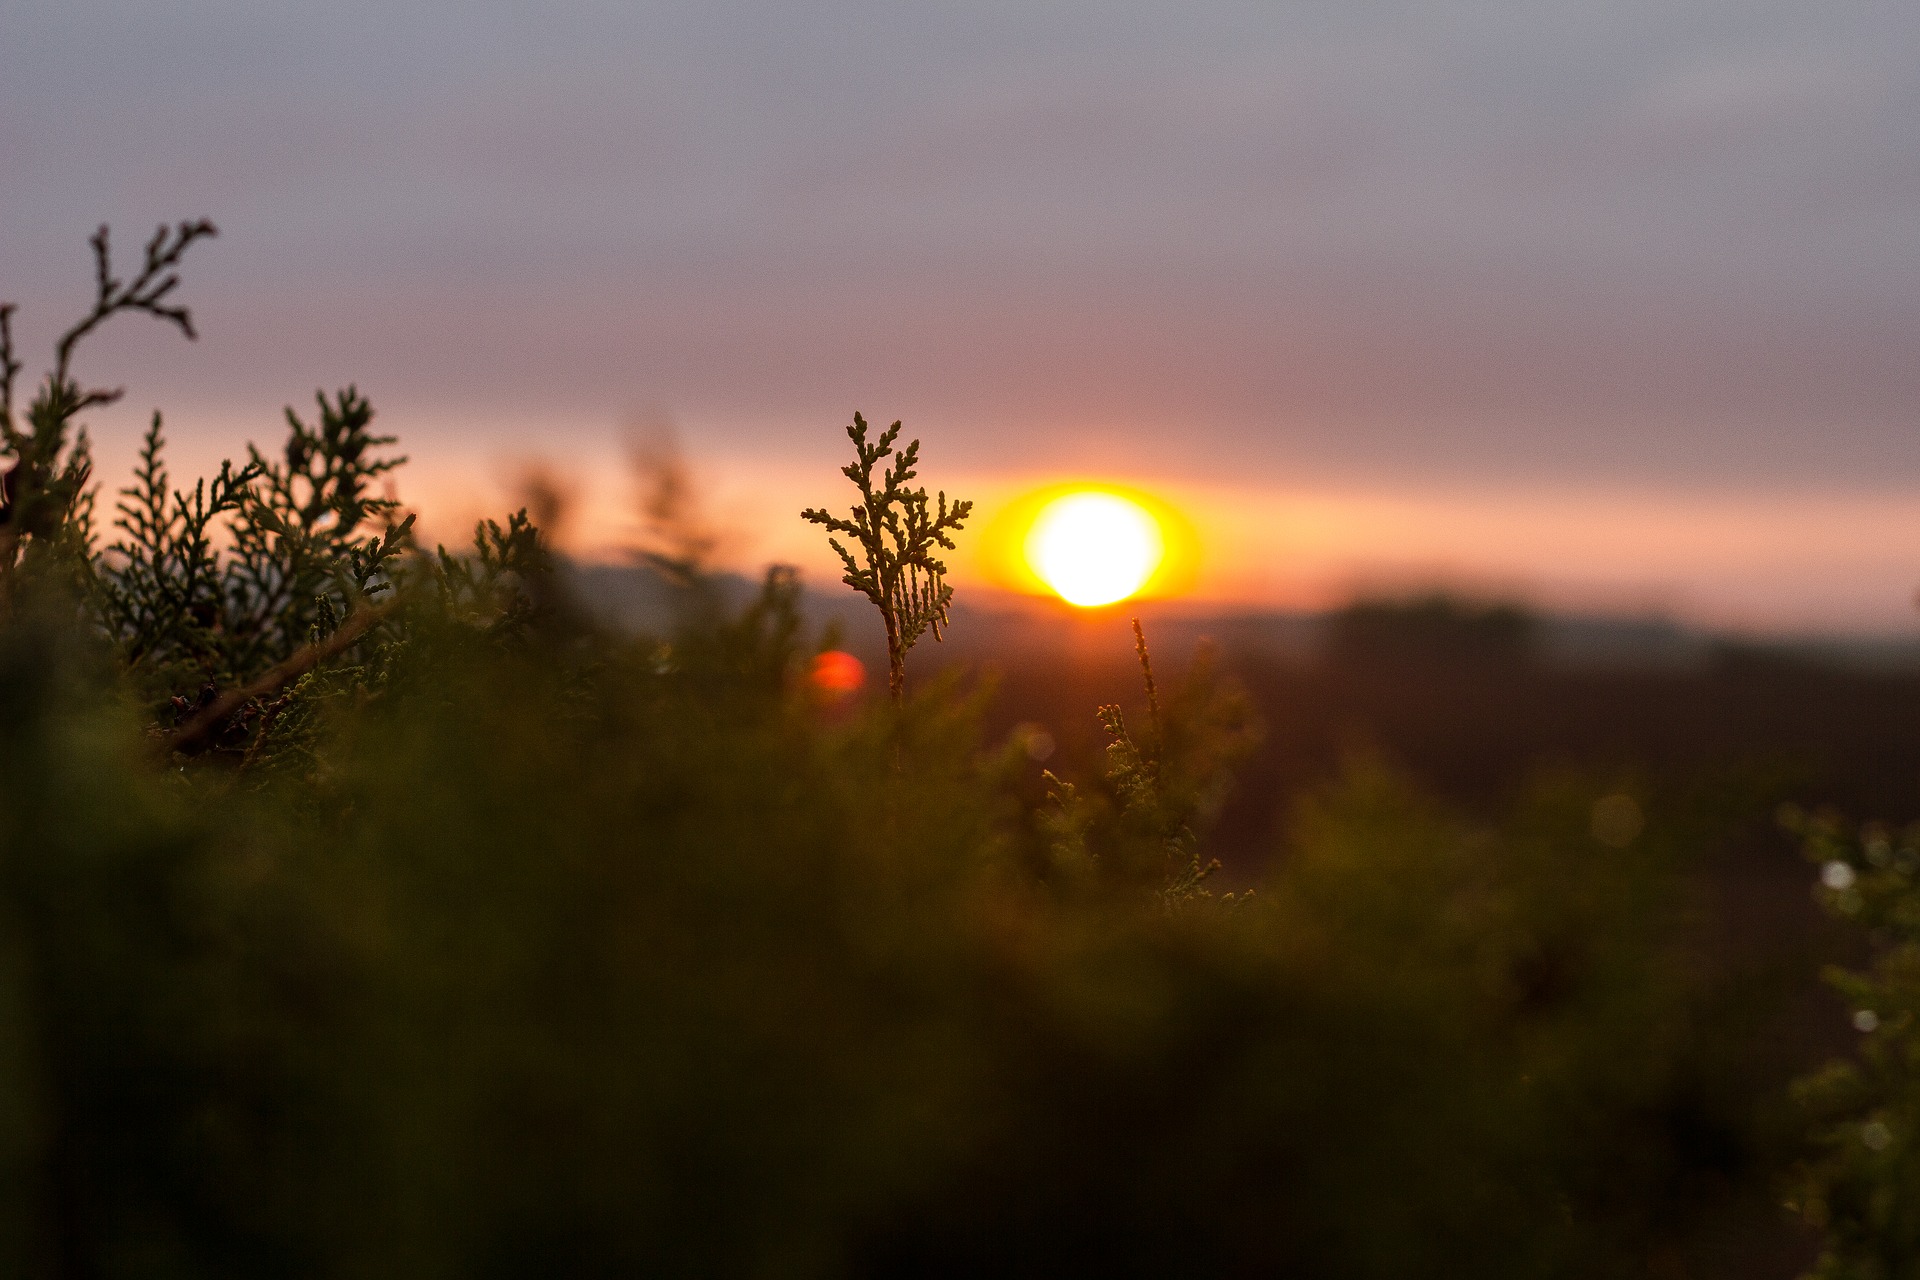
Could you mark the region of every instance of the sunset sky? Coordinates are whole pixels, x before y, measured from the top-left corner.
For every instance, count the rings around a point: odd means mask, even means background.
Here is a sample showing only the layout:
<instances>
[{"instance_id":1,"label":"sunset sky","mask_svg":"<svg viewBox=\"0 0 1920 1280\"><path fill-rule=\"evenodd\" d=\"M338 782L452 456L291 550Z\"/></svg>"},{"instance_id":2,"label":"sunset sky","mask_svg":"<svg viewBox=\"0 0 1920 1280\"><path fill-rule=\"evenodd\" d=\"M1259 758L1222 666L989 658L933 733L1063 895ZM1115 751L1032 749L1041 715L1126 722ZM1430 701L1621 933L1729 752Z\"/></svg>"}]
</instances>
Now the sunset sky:
<instances>
[{"instance_id":1,"label":"sunset sky","mask_svg":"<svg viewBox=\"0 0 1920 1280\"><path fill-rule=\"evenodd\" d=\"M95 418L105 478L121 477L141 418L164 407L186 469L275 434L280 405L354 381L413 456L402 489L443 530L503 503L520 468L544 458L578 491L573 544L602 552L629 535L627 438L671 423L745 564L776 557L827 570L798 506L840 501L841 428L856 408L924 439L928 480L979 497L985 515L1033 487L1075 477L1136 485L1184 510L1201 540L1197 600L1297 606L1429 580L1582 608L1667 611L1714 626L1920 632L1920 6L1908 3L1622 0L1601 4L1436 3L728 4L9 0L0 30L0 296L18 301L30 356L85 302L88 232L108 220L129 254L160 219L210 216L223 236L193 253L184 290L204 336L191 348L155 325L127 322L89 350L83 373L130 388L127 406Z\"/></svg>"}]
</instances>

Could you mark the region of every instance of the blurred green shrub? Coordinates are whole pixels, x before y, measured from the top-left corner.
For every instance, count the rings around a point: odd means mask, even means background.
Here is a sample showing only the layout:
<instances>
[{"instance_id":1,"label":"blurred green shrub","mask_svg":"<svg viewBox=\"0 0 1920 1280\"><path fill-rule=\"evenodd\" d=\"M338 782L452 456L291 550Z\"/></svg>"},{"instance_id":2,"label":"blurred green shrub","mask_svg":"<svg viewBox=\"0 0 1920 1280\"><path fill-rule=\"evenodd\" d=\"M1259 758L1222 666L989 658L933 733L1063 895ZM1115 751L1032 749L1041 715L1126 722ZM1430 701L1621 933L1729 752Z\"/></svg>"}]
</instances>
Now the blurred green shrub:
<instances>
[{"instance_id":1,"label":"blurred green shrub","mask_svg":"<svg viewBox=\"0 0 1920 1280\"><path fill-rule=\"evenodd\" d=\"M1802 836L1808 856L1819 868L1815 893L1830 913L1859 927L1869 950L1865 968L1830 968L1827 979L1843 1000L1859 1041L1857 1053L1799 1081L1796 1092L1812 1123L1817 1155L1807 1163L1795 1203L1809 1222L1821 1231L1826 1247L1813 1274L1821 1280L1878 1280L1920 1273L1920 1070L1920 825L1896 832L1875 823L1853 830L1833 816L1788 810L1784 820Z\"/></svg>"},{"instance_id":2,"label":"blurred green shrub","mask_svg":"<svg viewBox=\"0 0 1920 1280\"><path fill-rule=\"evenodd\" d=\"M1031 1275L1590 1276L1757 1273L1750 1242L1772 1244L1767 1081L1749 1066L1753 1004L1703 953L1690 874L1724 815L1646 794L1644 828L1596 839L1592 787L1545 786L1496 829L1458 819L1376 764L1300 804L1288 853L1251 896L1207 893L1206 825L1250 727L1230 686L1202 669L1132 720L1107 708L1108 760L1042 795L1020 744L981 741L976 700L952 683L829 718L808 694L794 576L777 570L742 614L703 605L673 637L608 633L567 602L525 517L482 527L472 555L426 554L366 494L383 446L351 392L267 455L186 494L160 476L157 428L124 511L120 550L93 552L81 483L52 523L14 524L0 627L0 1273L28 1276ZM43 398L64 433L76 401L57 370Z\"/></svg>"},{"instance_id":3,"label":"blurred green shrub","mask_svg":"<svg viewBox=\"0 0 1920 1280\"><path fill-rule=\"evenodd\" d=\"M1680 880L1698 831L1659 822L1623 851L1593 841L1587 791L1543 793L1500 831L1477 830L1427 806L1388 773L1368 767L1300 810L1293 853L1248 902L1166 911L1158 879L1053 874L1042 818L1014 800L1012 753L984 750L952 689L827 725L794 682L800 657L788 580L775 578L753 616L657 644L549 631L511 648L477 641L460 619L419 619L379 698L322 705L306 769L260 775L156 768L110 678L61 623L14 621L0 657L0 1003L10 1271L57 1275L982 1274L1620 1275L1695 1248L1765 1173L1752 1093L1716 991L1688 949ZM1128 865L1091 827L1095 868Z\"/></svg>"},{"instance_id":4,"label":"blurred green shrub","mask_svg":"<svg viewBox=\"0 0 1920 1280\"><path fill-rule=\"evenodd\" d=\"M1202 647L1164 714L1145 633L1136 618L1132 626L1147 702L1145 728L1137 735L1128 726L1121 706L1102 706L1096 714L1108 740L1099 789L1089 790L1044 771L1049 804L1039 819L1052 853L1051 873L1083 886L1097 880L1137 892L1154 886L1168 906L1212 899L1204 883L1219 867L1218 861L1201 856L1199 833L1211 825L1232 782L1232 769L1252 748L1260 733L1243 692L1216 671L1211 647ZM1238 897L1229 893L1222 902L1230 906Z\"/></svg>"}]
</instances>

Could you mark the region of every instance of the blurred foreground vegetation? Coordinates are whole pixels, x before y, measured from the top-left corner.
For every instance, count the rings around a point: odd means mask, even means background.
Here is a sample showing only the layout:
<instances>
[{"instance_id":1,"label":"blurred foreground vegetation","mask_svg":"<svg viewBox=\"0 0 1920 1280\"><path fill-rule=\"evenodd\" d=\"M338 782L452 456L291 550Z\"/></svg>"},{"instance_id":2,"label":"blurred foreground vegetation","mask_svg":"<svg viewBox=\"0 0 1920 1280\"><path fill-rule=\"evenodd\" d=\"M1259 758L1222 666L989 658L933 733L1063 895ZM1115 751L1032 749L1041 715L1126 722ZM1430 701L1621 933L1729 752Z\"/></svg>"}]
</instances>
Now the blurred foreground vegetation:
<instances>
[{"instance_id":1,"label":"blurred foreground vegetation","mask_svg":"<svg viewBox=\"0 0 1920 1280\"><path fill-rule=\"evenodd\" d=\"M5 828L0 1157L7 1247L21 1274L1023 1274L1624 1275L1665 1257L1699 1275L1749 1263L1754 1239L1778 1242L1771 1175L1786 1100L1750 1057L1766 1004L1710 960L1686 888L1715 804L1655 805L1623 848L1595 840L1591 790L1548 786L1499 829L1456 822L1373 765L1299 807L1295 850L1248 900L1168 895L1162 835L1090 779L1066 841L1061 809L1030 797L1025 752L982 744L958 690L829 717L805 688L786 584L776 577L758 608L657 643L596 634L540 612L509 642L426 604L387 645L378 683L338 698L312 677L311 729L291 760L161 762L108 654L50 606L9 622L0 663ZM1162 761L1172 785L1207 790L1208 742ZM1169 732L1219 699L1168 699Z\"/></svg>"},{"instance_id":2,"label":"blurred foreground vegetation","mask_svg":"<svg viewBox=\"0 0 1920 1280\"><path fill-rule=\"evenodd\" d=\"M1912 1274L1912 905L1913 841L1807 826L1835 912L1878 928L1849 996L1875 1015L1867 1057L1789 1091L1823 1051L1787 993L1815 960L1727 947L1715 860L1771 808L1764 785L1549 775L1496 815L1451 810L1374 758L1292 801L1285 849L1247 894L1213 892L1211 831L1255 730L1244 697L1203 660L1099 715L1104 753L1039 769L1030 732L987 735L983 692L945 679L900 702L826 699L805 677L822 639L802 627L793 576L776 570L745 609L729 609L683 564L679 629L643 638L595 623L524 516L481 526L470 551L422 547L374 482L398 464L352 391L291 419L285 444L190 490L166 479L159 422L107 533L96 527L78 413L101 398L71 380L67 349L17 422L9 393L0 569L0 1273L55 1277L675 1275L1788 1276L1813 1262L1822 1228L1830 1277ZM100 241L101 318L128 308L169 318L166 273L199 225L148 247L148 274L121 288Z\"/></svg>"}]
</instances>

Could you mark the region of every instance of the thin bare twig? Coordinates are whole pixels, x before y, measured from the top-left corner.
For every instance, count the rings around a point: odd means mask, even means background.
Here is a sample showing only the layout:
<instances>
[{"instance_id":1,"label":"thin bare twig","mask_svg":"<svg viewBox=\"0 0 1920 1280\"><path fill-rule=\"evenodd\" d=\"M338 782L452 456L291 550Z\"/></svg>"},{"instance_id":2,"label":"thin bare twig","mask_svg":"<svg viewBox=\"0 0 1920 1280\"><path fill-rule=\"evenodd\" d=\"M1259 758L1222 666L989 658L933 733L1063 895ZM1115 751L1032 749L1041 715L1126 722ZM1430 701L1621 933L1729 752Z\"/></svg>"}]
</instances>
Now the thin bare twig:
<instances>
[{"instance_id":1,"label":"thin bare twig","mask_svg":"<svg viewBox=\"0 0 1920 1280\"><path fill-rule=\"evenodd\" d=\"M103 224L91 239L96 265L96 300L90 312L61 336L57 344L53 384L63 388L68 384L71 354L79 341L116 312L127 310L142 311L175 325L190 339L197 337L188 308L165 303L180 281L175 269L187 248L197 239L218 235L215 226L205 219L193 222L183 221L176 228L160 227L146 246L143 270L129 285L112 275L108 228ZM82 401L97 404L117 398L118 392L89 391L82 396Z\"/></svg>"}]
</instances>

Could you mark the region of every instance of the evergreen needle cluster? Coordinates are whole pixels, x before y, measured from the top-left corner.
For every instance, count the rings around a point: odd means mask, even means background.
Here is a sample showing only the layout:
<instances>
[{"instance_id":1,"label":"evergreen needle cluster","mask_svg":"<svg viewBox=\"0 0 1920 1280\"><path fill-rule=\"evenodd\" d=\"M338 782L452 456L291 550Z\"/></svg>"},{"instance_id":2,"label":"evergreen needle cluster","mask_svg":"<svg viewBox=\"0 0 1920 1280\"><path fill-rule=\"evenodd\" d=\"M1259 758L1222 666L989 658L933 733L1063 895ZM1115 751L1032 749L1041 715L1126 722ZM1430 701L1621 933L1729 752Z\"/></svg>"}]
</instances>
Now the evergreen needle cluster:
<instances>
[{"instance_id":1,"label":"evergreen needle cluster","mask_svg":"<svg viewBox=\"0 0 1920 1280\"><path fill-rule=\"evenodd\" d=\"M90 447L78 415L121 398L121 391L82 386L73 370L83 340L118 314L146 314L195 337L190 311L172 300L180 281L177 269L190 246L217 233L210 222L162 227L146 245L142 266L129 282L115 272L107 228L94 235L94 305L56 341L52 366L24 413L15 412L15 385L24 364L12 343L12 306L0 306L0 453L8 462L0 488L0 618L17 607L21 587L59 582L70 588L96 636L111 646L124 681L154 717L153 734L166 749L185 756L212 750L253 765L301 715L297 704L343 682L366 691L379 681L378 666L416 628L401 604L463 613L492 629L532 608L527 587L547 570L537 534L524 515L480 525L471 555L423 551L388 482L405 459L390 452L396 438L375 432L371 403L351 386L330 397L321 392L311 421L288 408L284 444L271 454L251 445L245 464L223 463L215 476L176 488L166 465L162 415L155 413L141 443L132 484L119 490L105 547L97 524Z\"/></svg>"},{"instance_id":2,"label":"evergreen needle cluster","mask_svg":"<svg viewBox=\"0 0 1920 1280\"><path fill-rule=\"evenodd\" d=\"M1825 1249L1809 1280L1864 1280L1920 1274L1920 823L1897 831L1877 823L1850 830L1831 814L1811 814L1790 806L1782 815L1787 826L1801 837L1806 855L1819 869L1815 895L1830 913L1862 930L1870 959L1864 968L1832 966L1826 974L1858 1036L1857 1052L1801 1079L1794 1090L1812 1127L1810 1148L1791 1206L1823 1234Z\"/></svg>"},{"instance_id":3,"label":"evergreen needle cluster","mask_svg":"<svg viewBox=\"0 0 1920 1280\"><path fill-rule=\"evenodd\" d=\"M1131 623L1147 702L1147 731L1136 738L1118 705L1102 705L1095 714L1107 740L1102 793L1094 794L1046 770L1049 806L1042 819L1057 868L1071 876L1085 876L1097 867L1104 876L1149 887L1169 908L1212 897L1204 882L1220 867L1218 860L1202 856L1199 834L1216 818L1236 766L1257 742L1259 732L1243 692L1216 674L1210 649L1198 653L1171 706L1163 712L1149 648L1140 621ZM1222 901L1232 905L1244 897L1229 892Z\"/></svg>"},{"instance_id":4,"label":"evergreen needle cluster","mask_svg":"<svg viewBox=\"0 0 1920 1280\"><path fill-rule=\"evenodd\" d=\"M108 229L103 225L91 240L95 267L95 297L90 310L57 338L52 367L22 414L16 412L16 383L24 365L16 352L12 331L13 304L0 304L0 450L12 461L0 483L0 603L11 593L15 572L24 560L63 558L72 563L75 552L92 549L83 541L89 530L91 455L85 433L75 428L75 418L88 409L115 402L122 390L82 386L73 373L73 357L81 341L114 316L125 313L146 314L176 327L189 338L196 336L189 310L168 301L180 282L176 269L190 245L217 234L213 225L205 220L160 227L146 245L142 268L130 283L114 273Z\"/></svg>"},{"instance_id":5,"label":"evergreen needle cluster","mask_svg":"<svg viewBox=\"0 0 1920 1280\"><path fill-rule=\"evenodd\" d=\"M947 622L954 589L945 582L946 565L935 552L955 549L951 534L961 529L973 508L971 500L955 500L950 506L943 490L931 505L925 488L909 488L906 483L916 477L920 443L916 438L896 454L893 446L903 426L898 420L870 444L865 419L857 411L847 433L855 448L855 460L841 470L859 491L860 500L844 518L814 507L802 511L802 518L852 539L859 555L835 538L828 539L844 565L843 581L867 597L881 614L887 646L890 696L897 702L904 698L906 657L920 636L929 630L938 641ZM876 481L874 466L893 456Z\"/></svg>"}]
</instances>

